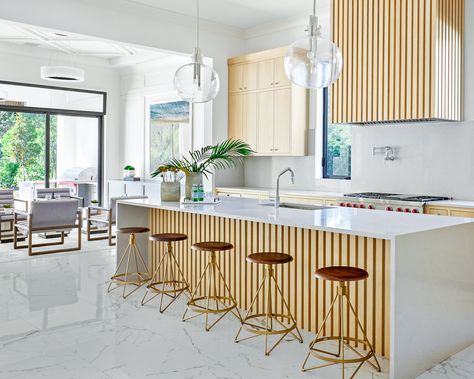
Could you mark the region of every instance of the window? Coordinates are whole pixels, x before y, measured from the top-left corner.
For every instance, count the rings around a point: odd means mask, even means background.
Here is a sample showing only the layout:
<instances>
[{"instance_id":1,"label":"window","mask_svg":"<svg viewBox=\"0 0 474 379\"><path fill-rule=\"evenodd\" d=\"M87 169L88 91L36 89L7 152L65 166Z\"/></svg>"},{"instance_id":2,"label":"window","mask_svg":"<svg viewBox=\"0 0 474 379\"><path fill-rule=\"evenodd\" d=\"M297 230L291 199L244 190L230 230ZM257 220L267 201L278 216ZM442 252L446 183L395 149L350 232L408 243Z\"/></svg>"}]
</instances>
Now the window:
<instances>
[{"instance_id":1,"label":"window","mask_svg":"<svg viewBox=\"0 0 474 379\"><path fill-rule=\"evenodd\" d=\"M323 91L323 110L324 108L323 122L323 177L331 179L351 179L351 129L349 125L343 124L329 124L328 121L329 103L328 98L328 90L326 87Z\"/></svg>"},{"instance_id":2,"label":"window","mask_svg":"<svg viewBox=\"0 0 474 379\"><path fill-rule=\"evenodd\" d=\"M190 106L188 102L179 100L175 101L150 104L150 137L149 141L150 161L150 167L152 170L161 164L173 158L180 158L182 153L187 151L189 130L190 128Z\"/></svg>"}]
</instances>

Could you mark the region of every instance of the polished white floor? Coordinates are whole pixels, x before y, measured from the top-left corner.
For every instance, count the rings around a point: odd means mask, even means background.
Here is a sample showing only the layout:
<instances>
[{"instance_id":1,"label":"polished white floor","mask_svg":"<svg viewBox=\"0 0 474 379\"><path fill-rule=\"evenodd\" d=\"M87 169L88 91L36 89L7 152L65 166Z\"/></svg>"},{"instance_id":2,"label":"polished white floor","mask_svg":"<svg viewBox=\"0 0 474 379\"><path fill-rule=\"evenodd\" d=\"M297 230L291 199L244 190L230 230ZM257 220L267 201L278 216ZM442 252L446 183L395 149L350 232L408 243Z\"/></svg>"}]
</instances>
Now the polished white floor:
<instances>
[{"instance_id":1,"label":"polished white floor","mask_svg":"<svg viewBox=\"0 0 474 379\"><path fill-rule=\"evenodd\" d=\"M155 378L178 379L241 378L245 379L314 378L341 378L340 367L331 367L304 374L299 369L308 344L286 341L267 358L263 354L261 340L256 339L236 344L232 341L239 323L234 319L228 318L209 333L204 332L200 318L184 323L179 320L185 305L181 301L163 315L157 312L156 302L144 307L139 305L141 290L124 302L118 292L107 295L106 286L115 265L115 253L103 241L86 244L85 252L28 257L23 253L12 253L10 245L0 244L0 378L88 378ZM420 377L424 379L451 378L474 378L474 346L439 365ZM365 367L356 378L387 378L388 361L381 362L386 373L376 373ZM304 333L305 343L312 337ZM350 374L353 368L349 367L346 374Z\"/></svg>"}]
</instances>

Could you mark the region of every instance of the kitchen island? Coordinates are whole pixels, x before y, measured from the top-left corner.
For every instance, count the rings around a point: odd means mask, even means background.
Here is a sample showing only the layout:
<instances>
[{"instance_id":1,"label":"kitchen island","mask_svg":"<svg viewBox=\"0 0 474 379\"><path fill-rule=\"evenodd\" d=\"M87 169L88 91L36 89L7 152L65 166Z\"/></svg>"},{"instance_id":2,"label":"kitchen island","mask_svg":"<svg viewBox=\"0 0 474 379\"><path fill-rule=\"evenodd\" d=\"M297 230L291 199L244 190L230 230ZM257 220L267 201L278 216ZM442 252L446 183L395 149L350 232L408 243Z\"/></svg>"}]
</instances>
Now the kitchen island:
<instances>
[{"instance_id":1,"label":"kitchen island","mask_svg":"<svg viewBox=\"0 0 474 379\"><path fill-rule=\"evenodd\" d=\"M186 205L151 198L143 200L120 201L118 205L117 226L148 226L152 233L175 232L186 233L190 238L176 249L176 253L188 281L193 288L205 263L205 257L190 252L190 245L198 241L219 240L233 243L234 252L220 256L220 265L240 308L247 309L262 273L244 260L253 251L276 251L291 254L295 261L283 269L277 270L277 276L300 328L314 332L321 323L335 291L335 284L316 281L312 273L318 268L334 265L350 265L366 269L370 275L368 281L350 284L349 293L377 354L390 358L390 378L412 378L474 342L474 276L471 271L474 266L474 219L446 217L333 207L314 210L275 208L261 205L256 199L226 198L219 205ZM151 270L156 266L162 247L141 240L140 246ZM126 246L126 238L119 236L117 243L118 260ZM355 320L348 317L346 328L357 337ZM329 324L325 334L330 334L336 327L337 314Z\"/></svg>"}]
</instances>

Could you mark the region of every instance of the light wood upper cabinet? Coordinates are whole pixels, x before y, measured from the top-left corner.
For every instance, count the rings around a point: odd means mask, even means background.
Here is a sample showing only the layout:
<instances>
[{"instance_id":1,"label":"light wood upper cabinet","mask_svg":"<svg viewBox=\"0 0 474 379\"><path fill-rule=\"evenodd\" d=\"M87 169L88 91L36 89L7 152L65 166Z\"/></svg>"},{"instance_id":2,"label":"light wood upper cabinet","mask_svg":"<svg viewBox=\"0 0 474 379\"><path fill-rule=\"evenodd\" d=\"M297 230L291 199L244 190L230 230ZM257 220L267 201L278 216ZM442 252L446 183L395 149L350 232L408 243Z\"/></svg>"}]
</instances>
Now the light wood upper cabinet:
<instances>
[{"instance_id":1,"label":"light wood upper cabinet","mask_svg":"<svg viewBox=\"0 0 474 379\"><path fill-rule=\"evenodd\" d=\"M280 48L228 59L229 71L229 137L241 139L249 143L258 155L276 155L301 156L306 154L308 119L309 96L308 91L303 88L291 85L284 71L284 56L287 48Z\"/></svg>"},{"instance_id":2,"label":"light wood upper cabinet","mask_svg":"<svg viewBox=\"0 0 474 379\"><path fill-rule=\"evenodd\" d=\"M228 138L239 139L246 141L255 151L257 147L257 93L244 93L240 94L229 94L229 109L232 109L232 112L229 112L229 117Z\"/></svg>"},{"instance_id":3,"label":"light wood upper cabinet","mask_svg":"<svg viewBox=\"0 0 474 379\"><path fill-rule=\"evenodd\" d=\"M232 109L233 111L229 113L228 124L228 137L235 139L241 139L243 134L243 94L229 94L229 109Z\"/></svg>"},{"instance_id":4,"label":"light wood upper cabinet","mask_svg":"<svg viewBox=\"0 0 474 379\"><path fill-rule=\"evenodd\" d=\"M290 143L291 139L291 89L281 89L274 91L274 104L273 141L273 151L278 154L289 154L291 149Z\"/></svg>"},{"instance_id":5,"label":"light wood upper cabinet","mask_svg":"<svg viewBox=\"0 0 474 379\"><path fill-rule=\"evenodd\" d=\"M463 76L464 0L410 0L406 1L386 0L360 1L346 0L334 0L331 7L332 29L332 38L341 51L343 59L343 67L341 76L331 88L331 123L360 123L383 122L406 120L429 120L433 119L454 120L462 120Z\"/></svg>"},{"instance_id":6,"label":"light wood upper cabinet","mask_svg":"<svg viewBox=\"0 0 474 379\"><path fill-rule=\"evenodd\" d=\"M246 141L255 151L257 147L257 116L258 118L257 109L257 95L254 91L254 93L247 93L242 95L242 140Z\"/></svg>"},{"instance_id":7,"label":"light wood upper cabinet","mask_svg":"<svg viewBox=\"0 0 474 379\"><path fill-rule=\"evenodd\" d=\"M250 63L246 64L241 64L229 66L229 92L231 93L251 91L257 89L257 75L258 67L257 63Z\"/></svg>"},{"instance_id":8,"label":"light wood upper cabinet","mask_svg":"<svg viewBox=\"0 0 474 379\"><path fill-rule=\"evenodd\" d=\"M277 87L286 87L291 85L291 83L286 74L284 68L284 57L279 57L274 59L274 86Z\"/></svg>"},{"instance_id":9,"label":"light wood upper cabinet","mask_svg":"<svg viewBox=\"0 0 474 379\"><path fill-rule=\"evenodd\" d=\"M274 59L268 59L258 62L258 89L272 89L274 81Z\"/></svg>"},{"instance_id":10,"label":"light wood upper cabinet","mask_svg":"<svg viewBox=\"0 0 474 379\"><path fill-rule=\"evenodd\" d=\"M258 135L257 152L261 154L273 154L274 152L273 134L274 126L274 95L273 91L264 91L258 93L257 97L258 111Z\"/></svg>"},{"instance_id":11,"label":"light wood upper cabinet","mask_svg":"<svg viewBox=\"0 0 474 379\"><path fill-rule=\"evenodd\" d=\"M256 90L257 88L258 68L257 63L250 63L243 65L243 69L244 73L243 78L243 88L245 91L249 91Z\"/></svg>"},{"instance_id":12,"label":"light wood upper cabinet","mask_svg":"<svg viewBox=\"0 0 474 379\"><path fill-rule=\"evenodd\" d=\"M243 65L232 65L234 66L229 66L228 73L229 88L229 92L233 93L242 91L243 89Z\"/></svg>"}]
</instances>

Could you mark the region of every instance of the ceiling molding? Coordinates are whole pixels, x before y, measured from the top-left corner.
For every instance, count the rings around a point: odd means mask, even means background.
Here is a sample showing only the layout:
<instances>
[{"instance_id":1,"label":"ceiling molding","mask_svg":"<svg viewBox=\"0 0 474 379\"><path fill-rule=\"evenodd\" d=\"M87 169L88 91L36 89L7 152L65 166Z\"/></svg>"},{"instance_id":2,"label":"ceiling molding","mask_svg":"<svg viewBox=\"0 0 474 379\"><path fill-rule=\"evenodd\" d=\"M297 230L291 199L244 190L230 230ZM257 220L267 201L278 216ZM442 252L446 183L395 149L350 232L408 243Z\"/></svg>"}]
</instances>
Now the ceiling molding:
<instances>
[{"instance_id":1,"label":"ceiling molding","mask_svg":"<svg viewBox=\"0 0 474 379\"><path fill-rule=\"evenodd\" d=\"M246 29L244 32L244 37L247 41L247 39L255 38L280 32L291 29L300 28L301 26L302 37L304 34L304 30L307 26L308 22L308 16L299 16L284 20L280 20L251 28Z\"/></svg>"}]
</instances>

